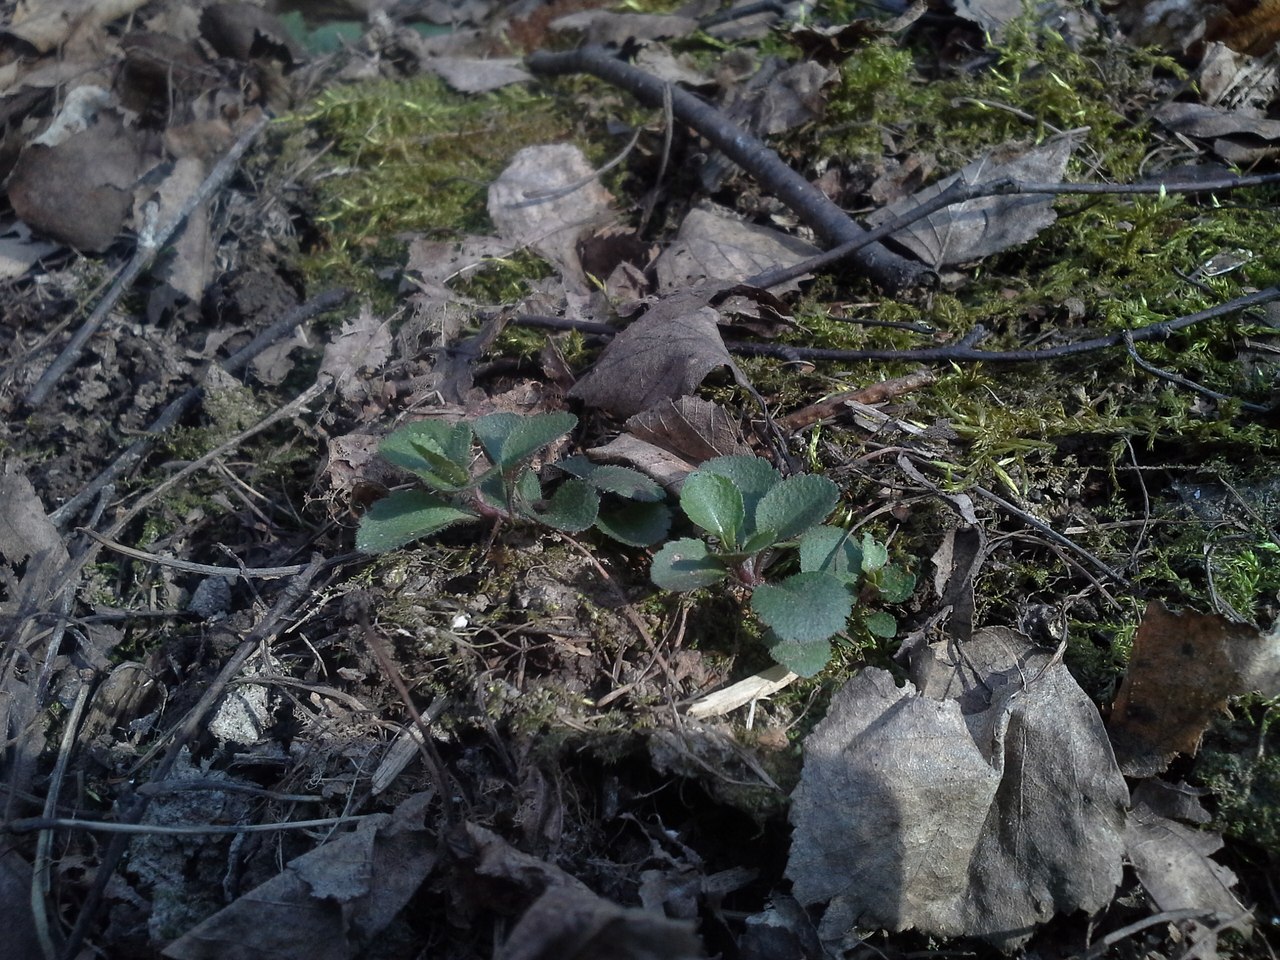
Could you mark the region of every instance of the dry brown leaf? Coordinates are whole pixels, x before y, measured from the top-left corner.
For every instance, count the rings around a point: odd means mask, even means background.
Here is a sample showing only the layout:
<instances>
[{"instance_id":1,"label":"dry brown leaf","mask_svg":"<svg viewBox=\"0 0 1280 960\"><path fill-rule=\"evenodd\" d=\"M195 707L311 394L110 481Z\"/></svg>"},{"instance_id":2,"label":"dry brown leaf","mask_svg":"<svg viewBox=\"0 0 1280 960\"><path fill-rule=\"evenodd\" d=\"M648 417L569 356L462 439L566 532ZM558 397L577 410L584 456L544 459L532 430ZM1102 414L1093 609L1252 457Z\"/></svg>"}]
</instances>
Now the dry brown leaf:
<instances>
[{"instance_id":1,"label":"dry brown leaf","mask_svg":"<svg viewBox=\"0 0 1280 960\"><path fill-rule=\"evenodd\" d=\"M591 370L574 386L569 395L605 412L624 417L637 414L655 405L691 394L712 370L727 366L741 383L744 379L725 347L718 330L719 314L708 302L720 288L712 285L677 292L661 300L611 341Z\"/></svg>"},{"instance_id":2,"label":"dry brown leaf","mask_svg":"<svg viewBox=\"0 0 1280 960\"><path fill-rule=\"evenodd\" d=\"M1202 104L1176 102L1164 105L1155 111L1154 117L1166 127L1177 133L1210 141L1213 151L1228 162L1246 164L1280 153L1280 121L1241 110L1229 110Z\"/></svg>"},{"instance_id":3,"label":"dry brown leaf","mask_svg":"<svg viewBox=\"0 0 1280 960\"><path fill-rule=\"evenodd\" d=\"M1126 857L1133 865L1143 888L1158 911L1201 910L1206 914L1194 929L1191 939L1196 942L1215 936L1212 927L1244 918L1243 929L1249 929L1248 913L1232 892L1238 878L1230 869L1210 858L1224 845L1221 836L1217 833L1183 823L1165 814L1167 803L1158 793L1162 788L1144 784L1134 793L1134 802L1125 831ZM1201 822L1209 815L1197 805L1191 812L1193 822Z\"/></svg>"},{"instance_id":4,"label":"dry brown leaf","mask_svg":"<svg viewBox=\"0 0 1280 960\"><path fill-rule=\"evenodd\" d=\"M698 22L693 18L675 15L628 13L619 13L603 10L584 10L557 18L549 25L553 31L578 31L584 33L584 42L590 44L610 44L619 46L636 41L642 42L688 36L698 28Z\"/></svg>"},{"instance_id":5,"label":"dry brown leaf","mask_svg":"<svg viewBox=\"0 0 1280 960\"><path fill-rule=\"evenodd\" d=\"M80 87L42 138L25 146L8 181L8 196L17 216L36 230L77 250L101 252L114 241L133 205L133 187L145 168L143 135L128 126L123 118L98 91Z\"/></svg>"},{"instance_id":6,"label":"dry brown leaf","mask_svg":"<svg viewBox=\"0 0 1280 960\"><path fill-rule=\"evenodd\" d=\"M661 913L620 906L579 887L552 886L537 899L511 931L494 960L635 960L692 960L705 956L692 922L669 919Z\"/></svg>"},{"instance_id":7,"label":"dry brown leaf","mask_svg":"<svg viewBox=\"0 0 1280 960\"><path fill-rule=\"evenodd\" d=\"M365 384L357 375L362 370L379 371L392 352L392 339L388 322L375 317L368 303L361 305L359 314L345 322L325 348L319 376L331 378L337 391L344 399L357 400L366 394Z\"/></svg>"},{"instance_id":8,"label":"dry brown leaf","mask_svg":"<svg viewBox=\"0 0 1280 960\"><path fill-rule=\"evenodd\" d=\"M530 247L558 268L567 280L585 290L588 284L576 250L580 238L613 218L610 205L613 198L599 182L581 150L570 144L529 146L519 151L511 163L489 187L488 211L501 236L513 245Z\"/></svg>"},{"instance_id":9,"label":"dry brown leaf","mask_svg":"<svg viewBox=\"0 0 1280 960\"><path fill-rule=\"evenodd\" d=\"M695 464L699 464L715 457L729 455L752 455L738 424L719 404L696 397L688 396L658 404L626 421L629 432L638 438L668 450Z\"/></svg>"},{"instance_id":10,"label":"dry brown leaf","mask_svg":"<svg viewBox=\"0 0 1280 960\"><path fill-rule=\"evenodd\" d=\"M802 781L794 796L791 816L795 829L787 872L798 900L807 905L829 902L819 928L826 941L869 926L981 937L1008 949L1024 940L1053 914L1096 910L1108 903L1122 874L1122 834L1129 793L1115 764L1096 708L1059 662L1012 630L987 627L951 654L936 646L917 671L921 694L910 683L899 689L889 673L871 668L839 690L825 719L806 740Z\"/></svg>"},{"instance_id":11,"label":"dry brown leaf","mask_svg":"<svg viewBox=\"0 0 1280 960\"><path fill-rule=\"evenodd\" d=\"M767 227L749 224L720 212L700 208L690 211L682 224L676 240L656 259L655 268L660 292L673 292L704 280L735 282L772 268L790 266L822 252L815 245ZM798 283L794 281L778 290L798 289Z\"/></svg>"},{"instance_id":12,"label":"dry brown leaf","mask_svg":"<svg viewBox=\"0 0 1280 960\"><path fill-rule=\"evenodd\" d=\"M521 61L513 58L493 59L450 57L433 58L426 58L421 62L424 68L437 74L452 88L462 93L483 93L513 84L527 82L532 76L520 66Z\"/></svg>"},{"instance_id":13,"label":"dry brown leaf","mask_svg":"<svg viewBox=\"0 0 1280 960\"><path fill-rule=\"evenodd\" d=\"M11 20L3 30L31 44L39 53L46 53L64 44L74 33L93 34L97 32L96 28L126 15L143 6L146 0L25 0L15 5Z\"/></svg>"},{"instance_id":14,"label":"dry brown leaf","mask_svg":"<svg viewBox=\"0 0 1280 960\"><path fill-rule=\"evenodd\" d=\"M978 259L1025 242L1056 220L1051 195L1027 194L980 198L946 207L892 235L893 240L901 244L932 268ZM1068 160L1078 140L1074 135L1061 135L1028 150L1007 145L965 166L962 170L872 215L867 221L874 226L886 223L939 194L957 180L970 185L1005 178L1031 182L1060 182Z\"/></svg>"},{"instance_id":15,"label":"dry brown leaf","mask_svg":"<svg viewBox=\"0 0 1280 960\"><path fill-rule=\"evenodd\" d=\"M402 802L392 814L376 814L360 822L355 829L291 861L281 873L244 895L170 944L162 953L173 960L256 960L265 956L280 960L348 960L358 955L392 921L435 865L436 836L423 827L424 814L433 796L421 792Z\"/></svg>"},{"instance_id":16,"label":"dry brown leaf","mask_svg":"<svg viewBox=\"0 0 1280 960\"><path fill-rule=\"evenodd\" d=\"M1263 632L1250 625L1237 623L1219 615L1169 612L1158 600L1149 603L1134 639L1130 661L1118 692L1108 726L1121 769L1129 776L1151 776L1164 770L1177 753L1194 754L1209 723L1226 708L1228 698L1256 691L1267 697L1280 694L1280 634Z\"/></svg>"}]
</instances>

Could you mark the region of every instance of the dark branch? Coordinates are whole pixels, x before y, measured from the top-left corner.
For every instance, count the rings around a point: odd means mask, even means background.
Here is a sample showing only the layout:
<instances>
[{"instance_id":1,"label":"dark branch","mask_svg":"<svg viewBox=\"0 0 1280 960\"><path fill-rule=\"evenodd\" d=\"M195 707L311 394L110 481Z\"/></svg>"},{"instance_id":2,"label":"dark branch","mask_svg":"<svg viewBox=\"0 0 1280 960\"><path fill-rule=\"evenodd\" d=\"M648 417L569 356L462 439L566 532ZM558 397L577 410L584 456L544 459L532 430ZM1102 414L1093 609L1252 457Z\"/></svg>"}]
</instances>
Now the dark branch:
<instances>
[{"instance_id":1,"label":"dark branch","mask_svg":"<svg viewBox=\"0 0 1280 960\"><path fill-rule=\"evenodd\" d=\"M892 292L927 284L932 274L927 268L874 243L863 241L867 233L829 198L781 160L764 142L730 122L721 112L688 92L671 86L652 75L621 62L603 47L590 46L563 53L535 52L526 59L532 73L548 76L588 73L626 90L647 106L661 107L668 95L675 117L695 130L756 179L762 187L786 205L827 244L858 244L857 250L850 255L854 263L877 284Z\"/></svg>"}]
</instances>

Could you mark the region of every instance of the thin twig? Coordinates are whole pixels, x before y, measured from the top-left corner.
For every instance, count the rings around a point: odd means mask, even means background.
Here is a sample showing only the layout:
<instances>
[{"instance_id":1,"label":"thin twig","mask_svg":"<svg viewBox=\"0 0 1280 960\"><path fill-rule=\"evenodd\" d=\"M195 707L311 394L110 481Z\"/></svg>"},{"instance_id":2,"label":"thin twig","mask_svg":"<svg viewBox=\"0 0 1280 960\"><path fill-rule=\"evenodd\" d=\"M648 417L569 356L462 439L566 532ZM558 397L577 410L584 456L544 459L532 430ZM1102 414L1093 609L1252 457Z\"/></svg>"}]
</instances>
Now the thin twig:
<instances>
[{"instance_id":1,"label":"thin twig","mask_svg":"<svg viewBox=\"0 0 1280 960\"><path fill-rule=\"evenodd\" d=\"M153 233L140 235L136 253L119 274L109 291L59 355L45 371L24 399L31 409L41 406L61 378L75 364L88 341L104 322L118 301L154 259L158 253L189 216L231 177L243 155L266 128L270 118L264 114L248 127L212 169L196 191L189 196L178 211L165 223L158 226Z\"/></svg>"},{"instance_id":2,"label":"thin twig","mask_svg":"<svg viewBox=\"0 0 1280 960\"><path fill-rule=\"evenodd\" d=\"M1143 358L1136 349L1132 335L1126 335L1124 341L1129 356L1137 366L1156 377L1220 402L1230 400L1231 396L1211 389L1178 374L1156 366ZM1240 401L1241 408L1255 412L1265 412L1269 409L1265 406L1244 401Z\"/></svg>"},{"instance_id":3,"label":"thin twig","mask_svg":"<svg viewBox=\"0 0 1280 960\"><path fill-rule=\"evenodd\" d=\"M104 536L88 528L79 528L82 532L113 552L144 562L202 575L235 578L277 579L296 576L306 569L307 564L261 568L219 566L193 562L132 548ZM361 557L360 553L351 553L333 559L329 562L334 565Z\"/></svg>"},{"instance_id":4,"label":"thin twig","mask_svg":"<svg viewBox=\"0 0 1280 960\"><path fill-rule=\"evenodd\" d=\"M1128 586L1130 582L1124 575L1112 568L1100 559L1028 512L1016 506L993 492L982 487L975 486L971 488L974 492L993 503L1050 539L1078 555L1114 581Z\"/></svg>"},{"instance_id":5,"label":"thin twig","mask_svg":"<svg viewBox=\"0 0 1280 960\"><path fill-rule=\"evenodd\" d=\"M863 360L895 360L929 362L1038 362L1089 353L1124 345L1127 337L1138 342L1166 339L1173 333L1196 324L1280 299L1280 287L1271 287L1232 300L1200 312L1126 331L1053 347L1019 350L983 350L973 345L986 335L986 329L979 325L961 340L945 346L910 349L876 349L854 350L815 348L731 340L724 341L725 348L738 355L774 357L791 361L800 360L847 362ZM534 315L512 319L515 324L563 330L578 330L592 334L612 336L620 330L606 324L580 322Z\"/></svg>"},{"instance_id":6,"label":"thin twig","mask_svg":"<svg viewBox=\"0 0 1280 960\"><path fill-rule=\"evenodd\" d=\"M1261 174L1196 182L1181 181L1134 184L1108 184L1018 181L1010 178L1001 178L974 184L958 180L930 199L922 201L901 215L827 251L790 266L765 271L743 281L748 285L767 288L786 283L812 273L821 273L858 254L864 246L884 239L948 206L986 197L1031 194L1060 195L1149 195L1216 193L1280 182L1280 174Z\"/></svg>"},{"instance_id":7,"label":"thin twig","mask_svg":"<svg viewBox=\"0 0 1280 960\"><path fill-rule=\"evenodd\" d=\"M1098 942L1082 953L1075 956L1072 960L1091 960L1102 955L1113 945L1150 927L1165 923L1172 923L1184 920L1206 918L1213 915L1214 911L1201 908L1183 909L1166 911L1149 916L1111 932Z\"/></svg>"},{"instance_id":8,"label":"thin twig","mask_svg":"<svg viewBox=\"0 0 1280 960\"><path fill-rule=\"evenodd\" d=\"M860 248L851 258L878 285L893 291L926 285L933 272L879 245L861 244L867 232L818 189L785 163L762 140L731 123L723 113L687 91L674 88L657 77L622 62L602 46L589 46L559 54L540 50L527 57L526 64L532 73L549 76L589 73L626 91L648 106L661 108L669 95L674 116L698 132L759 182L763 189L779 199L828 244L860 243Z\"/></svg>"},{"instance_id":9,"label":"thin twig","mask_svg":"<svg viewBox=\"0 0 1280 960\"><path fill-rule=\"evenodd\" d=\"M875 383L856 389L835 394L777 419L778 426L788 431L797 431L824 419L836 416L851 401L867 404L877 403L932 384L938 376L931 369L921 369L905 376Z\"/></svg>"},{"instance_id":10,"label":"thin twig","mask_svg":"<svg viewBox=\"0 0 1280 960\"><path fill-rule=\"evenodd\" d=\"M379 814L345 816L299 821L253 824L203 824L169 825L100 821L73 818L43 817L20 819L0 826L1 831L19 833L57 829L75 829L128 836L139 835L231 835L319 828L358 822Z\"/></svg>"}]
</instances>

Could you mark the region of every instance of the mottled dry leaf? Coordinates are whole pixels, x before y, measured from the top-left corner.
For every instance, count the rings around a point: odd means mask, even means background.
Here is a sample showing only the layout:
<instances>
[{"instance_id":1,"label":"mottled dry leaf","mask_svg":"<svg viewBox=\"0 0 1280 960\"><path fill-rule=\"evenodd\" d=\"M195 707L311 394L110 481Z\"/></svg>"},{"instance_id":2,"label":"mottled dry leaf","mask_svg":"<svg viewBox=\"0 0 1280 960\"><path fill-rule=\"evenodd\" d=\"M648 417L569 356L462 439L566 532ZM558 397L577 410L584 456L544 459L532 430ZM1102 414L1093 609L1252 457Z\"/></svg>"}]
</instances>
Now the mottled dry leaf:
<instances>
[{"instance_id":1,"label":"mottled dry leaf","mask_svg":"<svg viewBox=\"0 0 1280 960\"><path fill-rule=\"evenodd\" d=\"M638 438L666 449L695 464L723 455L751 455L752 451L745 442L737 421L715 402L689 396L658 404L647 410L630 418L627 422L628 431Z\"/></svg>"},{"instance_id":2,"label":"mottled dry leaf","mask_svg":"<svg viewBox=\"0 0 1280 960\"><path fill-rule=\"evenodd\" d=\"M1244 929L1248 930L1247 912L1232 892L1238 878L1229 868L1210 859L1224 844L1219 834L1183 823L1164 815L1148 802L1148 791L1140 788L1135 794L1125 833L1126 857L1133 865L1144 890L1158 911L1201 910L1206 913L1192 935L1193 942L1214 936L1211 927L1245 917ZM1158 807L1166 805L1156 798ZM1207 816L1201 808L1199 815Z\"/></svg>"},{"instance_id":3,"label":"mottled dry leaf","mask_svg":"<svg viewBox=\"0 0 1280 960\"><path fill-rule=\"evenodd\" d=\"M606 957L612 960L694 960L705 956L691 921L670 919L659 912L622 907L579 887L552 886L535 901L511 931L494 960L598 960Z\"/></svg>"},{"instance_id":4,"label":"mottled dry leaf","mask_svg":"<svg viewBox=\"0 0 1280 960\"><path fill-rule=\"evenodd\" d=\"M1239 110L1230 110L1199 104L1178 102L1167 104L1155 111L1155 118L1166 127L1177 133L1210 141L1214 152L1231 163L1245 164L1280 153L1280 121Z\"/></svg>"},{"instance_id":5,"label":"mottled dry leaf","mask_svg":"<svg viewBox=\"0 0 1280 960\"><path fill-rule=\"evenodd\" d=\"M660 292L673 292L704 280L736 282L771 268L790 266L821 252L816 246L776 230L751 224L710 210L695 209L686 216L676 240L658 258L655 267ZM777 289L798 288L798 283L793 282Z\"/></svg>"},{"instance_id":6,"label":"mottled dry leaf","mask_svg":"<svg viewBox=\"0 0 1280 960\"><path fill-rule=\"evenodd\" d=\"M256 960L265 956L280 960L348 960L360 954L394 918L435 865L437 837L422 826L431 794L416 794L401 803L392 814L376 814L359 823L355 831L344 834L290 862L281 873L247 893L169 945L162 953L173 960Z\"/></svg>"},{"instance_id":7,"label":"mottled dry leaf","mask_svg":"<svg viewBox=\"0 0 1280 960\"><path fill-rule=\"evenodd\" d=\"M133 187L145 168L143 135L126 124L122 114L82 87L83 96L69 101L60 117L42 139L28 144L22 151L7 183L10 202L19 218L46 236L82 251L99 252L113 243L133 205ZM73 107L77 112L73 119L65 119Z\"/></svg>"},{"instance_id":8,"label":"mottled dry leaf","mask_svg":"<svg viewBox=\"0 0 1280 960\"><path fill-rule=\"evenodd\" d=\"M604 463L632 467L649 477L672 493L676 492L685 477L696 468L695 464L657 445L641 440L629 433L624 433L602 446L591 448L587 452L591 459Z\"/></svg>"},{"instance_id":9,"label":"mottled dry leaf","mask_svg":"<svg viewBox=\"0 0 1280 960\"><path fill-rule=\"evenodd\" d=\"M40 53L46 53L62 45L77 31L87 37L96 33L96 28L126 15L143 6L146 0L27 0L14 6L12 16L4 30L30 44Z\"/></svg>"},{"instance_id":10,"label":"mottled dry leaf","mask_svg":"<svg viewBox=\"0 0 1280 960\"><path fill-rule=\"evenodd\" d=\"M575 31L584 33L584 42L591 44L609 44L621 46L631 41L648 41L687 36L699 27L694 18L675 15L628 13L619 13L603 10L585 10L556 18L549 26L555 31Z\"/></svg>"},{"instance_id":11,"label":"mottled dry leaf","mask_svg":"<svg viewBox=\"0 0 1280 960\"><path fill-rule=\"evenodd\" d=\"M946 207L891 236L931 268L978 259L1025 242L1056 220L1051 195L1029 194L980 198ZM956 181L974 184L1005 178L1030 182L1059 182L1078 139L1074 135L1061 135L1028 150L1005 146L966 166L962 170L868 217L871 226L886 223L941 193Z\"/></svg>"},{"instance_id":12,"label":"mottled dry leaf","mask_svg":"<svg viewBox=\"0 0 1280 960\"><path fill-rule=\"evenodd\" d=\"M364 385L357 375L361 370L378 371L392 352L392 339L388 323L374 316L368 304L363 304L357 316L347 321L325 348L319 376L331 377L340 395L349 400L358 399L364 395Z\"/></svg>"},{"instance_id":13,"label":"mottled dry leaf","mask_svg":"<svg viewBox=\"0 0 1280 960\"><path fill-rule=\"evenodd\" d=\"M555 265L567 279L583 289L588 285L575 247L581 238L613 217L610 205L613 198L595 178L594 170L577 147L567 144L529 146L519 151L511 163L489 187L488 211L501 236L516 246L528 246Z\"/></svg>"},{"instance_id":14,"label":"mottled dry leaf","mask_svg":"<svg viewBox=\"0 0 1280 960\"><path fill-rule=\"evenodd\" d=\"M1014 631L988 627L951 657L936 647L919 671L922 694L909 683L900 689L885 671L868 670L839 690L826 717L806 741L805 769L790 812L795 831L787 872L798 900L807 905L829 902L819 928L828 941L867 926L898 930L913 927L930 934L978 936L1009 949L1058 912L1094 911L1108 903L1122 874L1122 833L1128 793L1113 758L1095 707L1061 665Z\"/></svg>"},{"instance_id":15,"label":"mottled dry leaf","mask_svg":"<svg viewBox=\"0 0 1280 960\"><path fill-rule=\"evenodd\" d=\"M719 315L708 302L720 288L711 285L679 292L662 299L611 341L593 367L568 394L591 406L618 416L632 416L660 403L691 394L712 370L727 366L740 382L745 381L724 345L718 330Z\"/></svg>"},{"instance_id":16,"label":"mottled dry leaf","mask_svg":"<svg viewBox=\"0 0 1280 960\"><path fill-rule=\"evenodd\" d=\"M452 88L464 93L483 93L513 84L529 81L532 76L520 66L521 61L512 58L504 59L488 59L453 57L425 58L422 63L425 68L439 75Z\"/></svg>"},{"instance_id":17,"label":"mottled dry leaf","mask_svg":"<svg viewBox=\"0 0 1280 960\"><path fill-rule=\"evenodd\" d=\"M1218 615L1170 612L1157 600L1149 603L1134 638L1130 661L1118 692L1108 726L1121 768L1128 776L1151 776L1164 770L1177 753L1194 754L1209 723L1226 708L1228 698L1256 691L1269 698L1280 693L1280 632L1264 633L1250 625L1237 623Z\"/></svg>"}]
</instances>

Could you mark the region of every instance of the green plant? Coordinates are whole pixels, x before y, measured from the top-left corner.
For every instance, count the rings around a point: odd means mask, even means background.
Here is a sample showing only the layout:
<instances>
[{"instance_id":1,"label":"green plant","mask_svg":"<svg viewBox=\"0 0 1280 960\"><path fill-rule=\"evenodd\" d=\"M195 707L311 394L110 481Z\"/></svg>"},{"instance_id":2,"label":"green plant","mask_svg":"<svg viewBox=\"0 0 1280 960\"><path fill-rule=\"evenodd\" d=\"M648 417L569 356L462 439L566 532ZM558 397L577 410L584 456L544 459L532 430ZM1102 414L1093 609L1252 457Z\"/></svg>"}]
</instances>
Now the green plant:
<instances>
[{"instance_id":1,"label":"green plant","mask_svg":"<svg viewBox=\"0 0 1280 960\"><path fill-rule=\"evenodd\" d=\"M646 546L661 540L669 528L670 516L661 487L640 473L625 467L598 465L582 457L570 457L552 465L568 475L548 496L531 462L537 453L575 428L578 419L568 412L524 416L512 413L493 413L469 422L418 421L392 432L378 448L385 459L417 476L430 490L400 490L377 502L361 520L356 540L358 549L370 553L383 553L458 523L491 519L499 521L530 521L571 534L595 526L613 538L631 546ZM473 446L477 440L490 466L474 473Z\"/></svg>"},{"instance_id":2,"label":"green plant","mask_svg":"<svg viewBox=\"0 0 1280 960\"><path fill-rule=\"evenodd\" d=\"M764 460L745 456L728 456L710 460L686 479L679 498L683 512L712 539L681 538L665 544L654 557L650 578L661 588L686 592L731 578L750 592L751 610L768 629L767 642L773 658L802 677L815 675L831 658L830 638L845 627L857 602L870 592L886 602L904 601L914 589L914 577L900 567L889 565L887 549L868 535L856 542L848 530L822 523L836 507L840 492L831 480L810 474L784 478ZM873 636L894 636L897 624L891 615L879 610L863 617L863 624ZM800 568L779 580L769 582L767 574L795 554Z\"/></svg>"}]
</instances>

